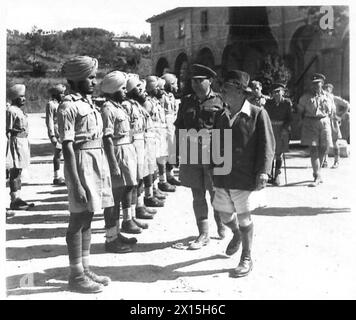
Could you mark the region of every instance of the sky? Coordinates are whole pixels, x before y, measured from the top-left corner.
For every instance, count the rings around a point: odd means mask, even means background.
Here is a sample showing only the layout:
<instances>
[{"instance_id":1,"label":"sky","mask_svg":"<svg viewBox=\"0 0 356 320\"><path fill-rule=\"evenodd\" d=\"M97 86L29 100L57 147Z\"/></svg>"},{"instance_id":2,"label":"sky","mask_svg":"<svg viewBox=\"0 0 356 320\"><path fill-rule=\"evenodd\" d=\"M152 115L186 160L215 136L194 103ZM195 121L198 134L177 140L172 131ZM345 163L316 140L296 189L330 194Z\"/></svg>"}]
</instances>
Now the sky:
<instances>
[{"instance_id":1,"label":"sky","mask_svg":"<svg viewBox=\"0 0 356 320\"><path fill-rule=\"evenodd\" d=\"M167 10L175 8L178 1L164 1L160 0L148 1L101 0L61 0L57 1L43 0L6 0L7 2L5 13L6 28L12 30L17 30L21 32L29 32L35 24L39 29L63 31L70 30L76 27L92 27L101 28L114 33L119 34L126 31L134 35L138 36L143 33L150 33L150 24L144 21L152 16Z\"/></svg>"},{"instance_id":2,"label":"sky","mask_svg":"<svg viewBox=\"0 0 356 320\"><path fill-rule=\"evenodd\" d=\"M101 28L116 34L120 34L126 32L138 36L144 33L150 34L150 24L145 21L152 16L180 6L217 6L232 5L236 6L251 5L286 5L285 1L276 0L272 1L259 0L249 3L244 0L176 0L63 0L53 1L49 0L2 0L0 6L5 6L5 10L1 9L0 17L2 25L5 20L5 28L22 32L30 32L33 26L37 26L39 29L48 30L64 31L79 27L92 27ZM308 1L298 0L287 4L292 5L298 5L325 4L331 1L325 0L321 1L309 0ZM348 0L332 0L332 4L342 3L347 5Z\"/></svg>"}]
</instances>

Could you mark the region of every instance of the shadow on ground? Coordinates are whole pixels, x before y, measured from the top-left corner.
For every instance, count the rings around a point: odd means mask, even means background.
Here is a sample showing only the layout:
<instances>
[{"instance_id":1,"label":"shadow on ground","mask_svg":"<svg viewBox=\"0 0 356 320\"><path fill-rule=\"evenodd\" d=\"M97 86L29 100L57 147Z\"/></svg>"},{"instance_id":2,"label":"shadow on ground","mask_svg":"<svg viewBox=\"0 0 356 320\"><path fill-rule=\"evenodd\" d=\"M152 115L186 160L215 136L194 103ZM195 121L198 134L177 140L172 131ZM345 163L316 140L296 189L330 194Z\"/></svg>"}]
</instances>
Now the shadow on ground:
<instances>
[{"instance_id":1,"label":"shadow on ground","mask_svg":"<svg viewBox=\"0 0 356 320\"><path fill-rule=\"evenodd\" d=\"M151 283L163 280L175 280L181 277L186 277L203 276L224 273L232 270L227 268L216 270L182 271L177 270L179 269L210 260L221 259L230 259L224 255L213 255L213 256L181 262L164 266L160 266L148 264L144 265L113 266L103 267L93 267L92 270L99 275L105 275L110 277L112 281L127 282L134 282ZM15 275L7 278L7 295L13 295L34 294L52 292L58 292L67 290L68 268L55 268L48 269L41 273ZM21 288L22 283L29 284L25 288ZM23 281L27 278L27 282Z\"/></svg>"},{"instance_id":2,"label":"shadow on ground","mask_svg":"<svg viewBox=\"0 0 356 320\"><path fill-rule=\"evenodd\" d=\"M41 223L46 224L67 223L69 222L69 213L61 214L56 214L52 213L54 214L39 214L31 215L15 216L9 219L7 219L7 224L39 224ZM93 220L94 221L103 220L103 215L94 215Z\"/></svg>"},{"instance_id":3,"label":"shadow on ground","mask_svg":"<svg viewBox=\"0 0 356 320\"><path fill-rule=\"evenodd\" d=\"M68 193L67 188L63 189L59 189L48 191L40 191L36 193L38 194L66 194Z\"/></svg>"},{"instance_id":4,"label":"shadow on ground","mask_svg":"<svg viewBox=\"0 0 356 320\"><path fill-rule=\"evenodd\" d=\"M351 208L342 208L320 207L268 207L256 209L253 213L254 215L277 216L313 216L323 214L328 214L347 213L351 212Z\"/></svg>"},{"instance_id":5,"label":"shadow on ground","mask_svg":"<svg viewBox=\"0 0 356 320\"><path fill-rule=\"evenodd\" d=\"M46 142L46 143L35 144L31 144L31 157L34 157L41 156L41 157L53 155L53 146L50 142Z\"/></svg>"},{"instance_id":6,"label":"shadow on ground","mask_svg":"<svg viewBox=\"0 0 356 320\"><path fill-rule=\"evenodd\" d=\"M55 229L57 233L56 237L63 237L63 245L59 245L57 244L53 245L49 244L29 246L24 248L25 247L10 247L6 248L6 254L7 260L18 261L23 261L31 259L40 259L59 256L63 255L67 255L67 248L65 238L66 228L59 228ZM172 247L172 245L178 242L187 242L192 241L195 237L185 237L187 238L167 242L153 243L139 243L133 246L134 252L148 252ZM103 243L95 243L91 245L90 254L112 254L105 252L104 243L104 236L103 239ZM48 237L48 235L41 237L32 237L35 239L44 239ZM99 231L103 231L103 229L96 229ZM21 233L16 235L18 236L22 235ZM92 232L95 233L95 228ZM53 228L52 231L53 234Z\"/></svg>"}]
</instances>

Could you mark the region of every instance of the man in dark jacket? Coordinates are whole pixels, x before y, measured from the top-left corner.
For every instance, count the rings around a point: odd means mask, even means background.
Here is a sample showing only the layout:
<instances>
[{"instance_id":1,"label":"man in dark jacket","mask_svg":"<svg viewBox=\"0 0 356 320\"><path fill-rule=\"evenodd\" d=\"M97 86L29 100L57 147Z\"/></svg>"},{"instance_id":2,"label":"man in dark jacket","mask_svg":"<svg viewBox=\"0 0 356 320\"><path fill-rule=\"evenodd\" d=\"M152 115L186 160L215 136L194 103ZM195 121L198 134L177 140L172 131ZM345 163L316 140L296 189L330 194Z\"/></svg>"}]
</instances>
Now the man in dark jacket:
<instances>
[{"instance_id":1,"label":"man in dark jacket","mask_svg":"<svg viewBox=\"0 0 356 320\"><path fill-rule=\"evenodd\" d=\"M175 123L176 129L176 137L179 137L179 144L182 145L181 141L182 135L180 130L198 133L195 137L187 135L187 147L188 145L187 161L181 162L179 176L182 185L191 188L193 197L193 208L199 232L199 236L189 247L189 249L199 249L203 246L207 245L209 241L208 214L208 207L206 199L206 191L209 190L211 201L214 196L212 181L212 169L209 163L202 162L202 153L209 152L209 144L203 145L200 134L203 132L209 136L213 123L215 113L223 108L223 102L219 94L215 93L211 88L212 80L217 74L209 67L198 64L192 65L192 88L194 92L182 98ZM224 227L221 222L219 214L214 210L214 217L216 221L220 238L224 238ZM197 161L191 161L194 157L190 150L194 148L194 152L197 157ZM189 147L193 144L193 148Z\"/></svg>"},{"instance_id":2,"label":"man in dark jacket","mask_svg":"<svg viewBox=\"0 0 356 320\"><path fill-rule=\"evenodd\" d=\"M226 174L219 174L215 167L213 181L215 189L215 195L213 203L214 208L220 213L222 221L232 229L234 235L227 248L226 253L231 255L237 252L242 241L242 252L239 264L232 273L233 277L247 276L252 269L251 251L253 234L253 224L251 218L251 212L260 205L259 200L261 193L257 191L265 188L271 168L275 149L275 142L271 123L267 112L262 108L253 105L247 100L249 77L248 73L238 70L228 71L225 78L222 93L222 97L225 103L224 110L219 111L216 115L214 123L214 130L220 130L220 144L213 143L213 152L224 154L226 146L231 146L231 171ZM236 213L239 226L234 223ZM226 130L230 131L231 135L226 135ZM226 136L231 141L223 141Z\"/></svg>"}]
</instances>

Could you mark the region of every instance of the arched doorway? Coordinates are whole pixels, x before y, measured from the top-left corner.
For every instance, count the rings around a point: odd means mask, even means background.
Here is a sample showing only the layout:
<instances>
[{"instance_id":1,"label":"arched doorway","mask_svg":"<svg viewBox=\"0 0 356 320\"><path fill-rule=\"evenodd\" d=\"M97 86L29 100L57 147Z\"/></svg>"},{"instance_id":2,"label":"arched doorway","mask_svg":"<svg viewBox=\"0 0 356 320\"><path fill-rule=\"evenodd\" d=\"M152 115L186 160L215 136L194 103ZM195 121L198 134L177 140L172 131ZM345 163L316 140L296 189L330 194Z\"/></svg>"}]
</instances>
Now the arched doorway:
<instances>
[{"instance_id":1,"label":"arched doorway","mask_svg":"<svg viewBox=\"0 0 356 320\"><path fill-rule=\"evenodd\" d=\"M211 50L207 47L203 48L198 52L196 59L196 63L202 64L207 66L213 69L215 69L215 61L214 56Z\"/></svg>"},{"instance_id":2,"label":"arched doorway","mask_svg":"<svg viewBox=\"0 0 356 320\"><path fill-rule=\"evenodd\" d=\"M157 76L162 76L165 70L169 68L169 65L167 59L163 57L161 57L158 61L156 65L156 69L155 72Z\"/></svg>"},{"instance_id":3,"label":"arched doorway","mask_svg":"<svg viewBox=\"0 0 356 320\"><path fill-rule=\"evenodd\" d=\"M189 82L189 73L188 60L188 56L184 53L180 53L177 57L175 63L174 71L177 76L178 80L178 84L179 92L182 93L186 91L186 88Z\"/></svg>"}]
</instances>

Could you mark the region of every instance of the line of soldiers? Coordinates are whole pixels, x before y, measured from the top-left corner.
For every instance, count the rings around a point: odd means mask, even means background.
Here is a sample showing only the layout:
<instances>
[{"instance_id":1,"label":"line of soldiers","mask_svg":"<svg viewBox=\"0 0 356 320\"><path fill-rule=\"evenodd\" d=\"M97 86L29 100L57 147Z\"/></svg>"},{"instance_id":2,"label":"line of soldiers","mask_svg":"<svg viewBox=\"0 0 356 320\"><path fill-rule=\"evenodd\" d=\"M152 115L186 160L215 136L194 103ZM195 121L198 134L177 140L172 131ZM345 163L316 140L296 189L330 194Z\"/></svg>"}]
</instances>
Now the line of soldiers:
<instances>
[{"instance_id":1,"label":"line of soldiers","mask_svg":"<svg viewBox=\"0 0 356 320\"><path fill-rule=\"evenodd\" d=\"M163 207L167 192L175 192L175 185L181 185L191 188L194 212L199 235L187 248L197 250L209 244L208 206L205 191L209 192L219 237L224 239L227 226L234 234L226 249L226 255L234 255L243 246L239 263L231 274L234 278L249 275L253 266L251 255L253 232L251 212L261 204L261 190L265 188L270 177L277 183L280 172L280 156L285 150L291 116L291 102L283 97L285 86L279 83L273 84L272 99L258 99L265 107L251 101L250 76L242 70L231 70L225 75L220 95L213 91L211 85L216 73L209 67L197 64L193 64L191 82L193 93L183 97L179 103L174 97L177 87L177 78L169 72L160 78L152 75L141 81L138 75L115 71L106 74L99 86L103 96L102 107L98 108L93 97L98 61L88 56L78 56L65 62L61 70L69 85L70 93L64 96L65 89L62 85L51 89L56 118L52 125L58 129L52 130L48 125L48 133L55 150L53 183L62 185L63 181L58 174L58 159L61 149L63 153L65 182L67 186L70 217L66 238L70 265L69 288L74 291L92 293L99 292L110 283L109 277L96 275L90 269L89 259L91 238L91 224L94 213L104 211L106 235L105 248L106 252L123 253L130 252L137 239L126 237L120 233L137 234L149 226L140 219L153 219L156 210L149 207ZM179 180L174 177L173 168L176 158L176 141L180 141L180 131L193 129L197 131L204 130L210 134L214 130L220 131L219 154L224 154L225 131L229 130L233 136L229 141L232 152L231 170L223 175L214 171L220 165L204 163L202 155L207 147L200 138L188 137L187 151L190 144L197 142L198 163L189 161L191 155L188 151L188 161L179 164ZM16 85L9 91L13 93L12 105L7 109L7 119L14 113L11 109L21 108L25 93L23 86ZM13 137L27 139L28 129L23 126L20 131L27 134L19 134L9 122L7 132ZM276 158L275 172L271 174L273 158ZM18 118L21 125L25 124L21 114ZM120 211L124 220L120 224ZM306 99L302 97L300 104ZM10 174L10 182L14 180Z\"/></svg>"}]
</instances>

